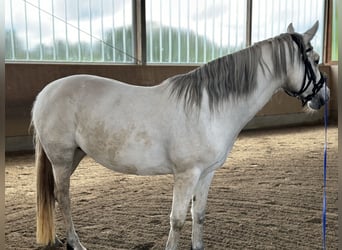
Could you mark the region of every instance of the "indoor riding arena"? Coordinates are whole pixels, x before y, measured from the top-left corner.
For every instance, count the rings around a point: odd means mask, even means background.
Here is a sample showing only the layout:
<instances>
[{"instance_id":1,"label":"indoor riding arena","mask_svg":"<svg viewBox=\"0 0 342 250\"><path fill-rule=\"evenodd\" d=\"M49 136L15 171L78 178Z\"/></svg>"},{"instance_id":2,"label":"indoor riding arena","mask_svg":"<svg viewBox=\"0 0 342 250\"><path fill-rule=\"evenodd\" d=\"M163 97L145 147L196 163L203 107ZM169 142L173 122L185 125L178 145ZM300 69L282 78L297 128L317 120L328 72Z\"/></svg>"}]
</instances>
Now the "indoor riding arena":
<instances>
[{"instance_id":1,"label":"indoor riding arena","mask_svg":"<svg viewBox=\"0 0 342 250\"><path fill-rule=\"evenodd\" d=\"M198 0L173 1L169 0L91 0L87 1L37 0L7 0L5 4L6 50L5 69L6 78L5 241L6 249L133 249L137 250L160 249L338 249L338 130L337 93L338 73L336 0L289 1L259 0L226 1ZM40 216L50 202L54 205L54 228L50 230L48 216ZM43 202L40 197L49 193L52 200ZM70 205L66 191L70 177ZM35 164L35 151L39 160Z\"/></svg>"}]
</instances>

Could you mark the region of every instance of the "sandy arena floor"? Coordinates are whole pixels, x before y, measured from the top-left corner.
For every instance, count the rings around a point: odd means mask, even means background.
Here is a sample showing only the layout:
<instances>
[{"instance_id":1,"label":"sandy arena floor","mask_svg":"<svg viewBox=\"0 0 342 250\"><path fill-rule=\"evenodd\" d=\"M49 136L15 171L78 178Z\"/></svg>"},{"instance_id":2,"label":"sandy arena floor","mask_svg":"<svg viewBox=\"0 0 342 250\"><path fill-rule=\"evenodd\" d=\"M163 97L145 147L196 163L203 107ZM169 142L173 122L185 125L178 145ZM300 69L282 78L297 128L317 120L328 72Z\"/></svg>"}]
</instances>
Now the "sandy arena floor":
<instances>
[{"instance_id":1,"label":"sandy arena floor","mask_svg":"<svg viewBox=\"0 0 342 250\"><path fill-rule=\"evenodd\" d=\"M321 249L322 236L321 221L322 195L322 173L324 130L319 126L244 132L239 136L231 154L223 167L216 172L209 194L205 225L204 240L207 249ZM100 249L163 249L166 242L169 228L169 218L172 196L173 176L137 177L115 173L101 166L89 158L85 158L73 175L71 184L73 217L80 239L89 250ZM30 154L12 155L6 157L6 224L5 233L7 249L40 249L35 243L35 179L34 156ZM337 195L338 181L337 158L337 127L331 126L328 132L327 215L327 249L337 249L338 244L337 229ZM191 225L191 217L189 213L182 235L179 249L190 249ZM65 239L63 224L58 210L57 215L57 232L60 237Z\"/></svg>"}]
</instances>

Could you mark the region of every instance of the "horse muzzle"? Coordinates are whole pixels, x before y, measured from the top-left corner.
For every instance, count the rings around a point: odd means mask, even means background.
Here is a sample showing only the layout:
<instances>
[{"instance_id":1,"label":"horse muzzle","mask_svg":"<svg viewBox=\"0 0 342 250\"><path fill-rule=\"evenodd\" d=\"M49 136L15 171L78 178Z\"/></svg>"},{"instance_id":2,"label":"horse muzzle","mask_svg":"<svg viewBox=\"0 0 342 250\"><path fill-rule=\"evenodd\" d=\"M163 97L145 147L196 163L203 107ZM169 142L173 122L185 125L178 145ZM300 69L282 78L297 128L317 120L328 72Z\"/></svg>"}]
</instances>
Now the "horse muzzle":
<instances>
[{"instance_id":1,"label":"horse muzzle","mask_svg":"<svg viewBox=\"0 0 342 250\"><path fill-rule=\"evenodd\" d=\"M318 110L323 106L328 103L328 102L330 98L330 90L326 85L326 83L325 82L323 86L316 95L309 101L308 102L308 106L309 108L314 110Z\"/></svg>"}]
</instances>

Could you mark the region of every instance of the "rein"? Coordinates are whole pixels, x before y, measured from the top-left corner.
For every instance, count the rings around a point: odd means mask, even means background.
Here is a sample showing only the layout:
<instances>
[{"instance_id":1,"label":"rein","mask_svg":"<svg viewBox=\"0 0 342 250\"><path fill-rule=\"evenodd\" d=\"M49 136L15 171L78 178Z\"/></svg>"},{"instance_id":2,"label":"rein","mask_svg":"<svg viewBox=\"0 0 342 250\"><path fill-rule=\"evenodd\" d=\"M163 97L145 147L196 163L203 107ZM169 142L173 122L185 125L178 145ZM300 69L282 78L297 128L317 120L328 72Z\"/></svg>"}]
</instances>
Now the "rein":
<instances>
[{"instance_id":1,"label":"rein","mask_svg":"<svg viewBox=\"0 0 342 250\"><path fill-rule=\"evenodd\" d=\"M286 90L284 91L290 96L299 98L302 102L303 106L314 97L324 85L324 95L326 99L327 93L327 86L323 84L326 83L327 77L320 71L320 80L316 83L316 75L315 75L311 64L308 58L306 53L312 51L312 47L305 49L303 42L301 37L296 34L291 34L292 39L297 45L301 54L305 67L305 72L301 88L298 92ZM322 213L322 249L325 250L326 248L326 213L327 208L326 185L327 161L327 138L328 116L328 109L327 102L324 106L324 147L323 170L323 190ZM308 88L313 83L312 93L306 96L305 97L301 96Z\"/></svg>"},{"instance_id":2,"label":"rein","mask_svg":"<svg viewBox=\"0 0 342 250\"><path fill-rule=\"evenodd\" d=\"M320 79L317 83L316 80L316 76L313 69L311 64L306 54L308 52L312 51L313 49L312 47L305 49L302 39L299 35L295 34L291 34L292 39L297 45L301 54L305 67L305 72L301 88L298 92L286 90L284 91L290 96L299 98L302 102L303 106L314 97L323 86L326 81L326 77L320 71ZM312 83L313 85L312 93L306 96L305 97L301 96L308 88Z\"/></svg>"},{"instance_id":3,"label":"rein","mask_svg":"<svg viewBox=\"0 0 342 250\"><path fill-rule=\"evenodd\" d=\"M322 214L322 249L325 250L326 248L326 210L327 206L326 201L327 200L326 195L326 182L327 162L327 137L328 117L328 108L326 103L324 106L324 132L324 149L323 168L323 195ZM324 94L326 98L326 84L324 90Z\"/></svg>"}]
</instances>

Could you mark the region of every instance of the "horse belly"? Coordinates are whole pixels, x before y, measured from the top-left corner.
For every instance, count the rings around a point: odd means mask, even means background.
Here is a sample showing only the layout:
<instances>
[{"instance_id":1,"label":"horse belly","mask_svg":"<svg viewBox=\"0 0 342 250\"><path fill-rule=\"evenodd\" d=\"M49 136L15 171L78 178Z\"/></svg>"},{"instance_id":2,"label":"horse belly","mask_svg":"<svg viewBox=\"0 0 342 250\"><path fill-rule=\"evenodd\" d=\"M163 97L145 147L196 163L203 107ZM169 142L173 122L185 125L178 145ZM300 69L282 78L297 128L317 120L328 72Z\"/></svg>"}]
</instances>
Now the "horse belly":
<instances>
[{"instance_id":1,"label":"horse belly","mask_svg":"<svg viewBox=\"0 0 342 250\"><path fill-rule=\"evenodd\" d=\"M124 129L118 129L116 133L114 132L109 133L104 131L97 131L93 129L89 130L86 135L83 133L77 136L80 147L91 157L100 164L110 169L121 173L141 175L159 175L172 173L172 164L168 159L166 151L162 140L152 138L145 132L138 132L133 129L126 128ZM101 125L96 128L99 129Z\"/></svg>"},{"instance_id":2,"label":"horse belly","mask_svg":"<svg viewBox=\"0 0 342 250\"><path fill-rule=\"evenodd\" d=\"M166 158L164 153L157 149L148 149L148 150L141 148L137 145L127 148L123 148L120 152L116 152L115 155L109 154L101 158L101 159L97 156L93 156L93 158L104 166L114 171L127 174L142 175L159 175L168 174L172 173L172 168L169 166L171 165Z\"/></svg>"}]
</instances>

